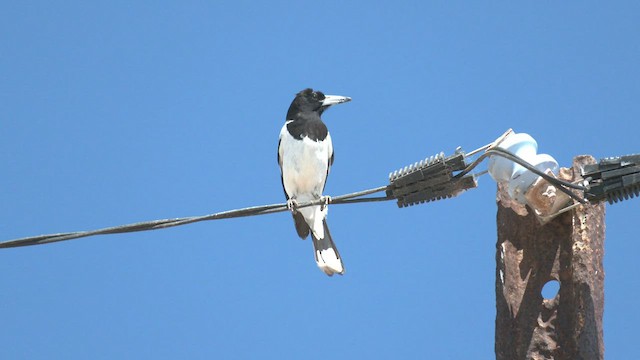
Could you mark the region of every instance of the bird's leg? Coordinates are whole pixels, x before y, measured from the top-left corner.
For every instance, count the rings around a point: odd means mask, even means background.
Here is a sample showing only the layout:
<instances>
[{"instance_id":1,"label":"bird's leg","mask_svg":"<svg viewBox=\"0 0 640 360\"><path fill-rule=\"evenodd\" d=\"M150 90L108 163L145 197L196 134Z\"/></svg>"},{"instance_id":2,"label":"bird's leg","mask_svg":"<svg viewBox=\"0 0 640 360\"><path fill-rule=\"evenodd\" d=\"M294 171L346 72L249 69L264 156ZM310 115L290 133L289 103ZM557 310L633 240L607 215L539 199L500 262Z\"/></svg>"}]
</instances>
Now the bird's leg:
<instances>
[{"instance_id":1,"label":"bird's leg","mask_svg":"<svg viewBox=\"0 0 640 360\"><path fill-rule=\"evenodd\" d=\"M296 199L292 197L293 198L288 199L287 202L287 207L293 214L297 213L297 211L298 203Z\"/></svg>"},{"instance_id":2,"label":"bird's leg","mask_svg":"<svg viewBox=\"0 0 640 360\"><path fill-rule=\"evenodd\" d=\"M321 196L320 199L321 200L323 201L323 204L321 204L321 210L325 210L323 209L330 204L332 200L331 197L332 196L326 195L325 196Z\"/></svg>"}]
</instances>

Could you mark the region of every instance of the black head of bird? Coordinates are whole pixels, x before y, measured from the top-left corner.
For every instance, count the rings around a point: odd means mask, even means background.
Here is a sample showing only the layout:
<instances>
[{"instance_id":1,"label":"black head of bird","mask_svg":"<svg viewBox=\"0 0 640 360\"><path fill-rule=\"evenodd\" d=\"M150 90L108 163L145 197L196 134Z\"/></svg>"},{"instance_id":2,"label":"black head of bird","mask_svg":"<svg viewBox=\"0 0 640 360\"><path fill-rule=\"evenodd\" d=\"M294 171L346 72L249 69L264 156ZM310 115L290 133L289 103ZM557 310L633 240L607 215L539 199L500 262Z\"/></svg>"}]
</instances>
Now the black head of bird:
<instances>
[{"instance_id":1,"label":"black head of bird","mask_svg":"<svg viewBox=\"0 0 640 360\"><path fill-rule=\"evenodd\" d=\"M350 97L330 95L326 95L319 91L314 91L310 87L299 92L290 105L287 115L287 119L294 119L302 114L314 113L320 116L325 110L333 105L339 104L351 101Z\"/></svg>"}]
</instances>

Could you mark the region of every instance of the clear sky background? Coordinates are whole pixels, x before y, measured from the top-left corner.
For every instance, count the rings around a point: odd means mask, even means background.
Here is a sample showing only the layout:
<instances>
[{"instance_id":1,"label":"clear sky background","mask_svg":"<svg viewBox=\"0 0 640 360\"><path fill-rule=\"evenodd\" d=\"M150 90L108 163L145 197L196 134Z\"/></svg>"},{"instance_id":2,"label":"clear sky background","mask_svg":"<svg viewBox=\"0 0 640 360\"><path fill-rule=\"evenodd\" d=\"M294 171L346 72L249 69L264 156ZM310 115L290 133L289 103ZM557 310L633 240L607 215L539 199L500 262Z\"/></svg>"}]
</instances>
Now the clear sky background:
<instances>
[{"instance_id":1,"label":"clear sky background","mask_svg":"<svg viewBox=\"0 0 640 360\"><path fill-rule=\"evenodd\" d=\"M325 193L337 195L387 184L389 172L439 152L452 153L458 145L469 151L491 142L509 128L533 135L541 150L568 167L575 155L591 154L598 158L639 152L640 114L640 3L631 1L604 5L598 2L521 4L449 2L305 2L111 1L106 4L71 2L3 2L0 19L0 240L49 233L92 229L147 220L207 214L229 209L284 201L276 158L277 137L294 94L307 86L354 100L331 109L323 115L334 140L336 158ZM33 247L0 250L0 359L280 358L319 359L391 358L494 359L496 205L494 180L483 175L478 188L451 199L399 210L393 202L331 206L328 221L347 268L345 276L329 278L316 268L310 241L299 240L289 213L194 224L166 230L96 237ZM624 359L637 355L640 284L638 222L638 198L607 207L605 306L604 331L607 358Z\"/></svg>"}]
</instances>

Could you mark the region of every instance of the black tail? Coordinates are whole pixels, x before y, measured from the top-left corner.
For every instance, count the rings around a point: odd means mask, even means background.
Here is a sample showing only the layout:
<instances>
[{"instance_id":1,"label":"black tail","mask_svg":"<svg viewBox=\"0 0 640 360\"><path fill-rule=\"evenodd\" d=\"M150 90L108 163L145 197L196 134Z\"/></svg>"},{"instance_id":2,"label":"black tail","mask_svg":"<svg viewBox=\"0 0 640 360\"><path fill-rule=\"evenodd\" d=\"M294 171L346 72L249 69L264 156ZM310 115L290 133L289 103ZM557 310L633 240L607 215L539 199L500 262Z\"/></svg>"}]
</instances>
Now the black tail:
<instances>
[{"instance_id":1,"label":"black tail","mask_svg":"<svg viewBox=\"0 0 640 360\"><path fill-rule=\"evenodd\" d=\"M330 276L336 273L342 275L345 270L338 250L334 243L327 225L326 219L323 220L324 234L324 238L320 239L316 238L312 231L311 233L314 249L314 254L318 267L325 273Z\"/></svg>"}]
</instances>

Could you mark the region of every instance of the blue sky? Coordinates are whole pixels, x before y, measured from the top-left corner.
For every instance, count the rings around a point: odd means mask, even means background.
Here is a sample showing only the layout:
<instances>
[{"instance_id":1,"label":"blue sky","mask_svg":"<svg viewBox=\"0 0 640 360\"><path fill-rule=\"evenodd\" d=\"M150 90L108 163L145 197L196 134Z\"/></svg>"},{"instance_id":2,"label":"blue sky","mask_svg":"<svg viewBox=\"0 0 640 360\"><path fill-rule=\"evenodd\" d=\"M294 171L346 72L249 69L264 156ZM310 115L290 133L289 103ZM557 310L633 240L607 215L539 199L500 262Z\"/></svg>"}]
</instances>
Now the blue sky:
<instances>
[{"instance_id":1,"label":"blue sky","mask_svg":"<svg viewBox=\"0 0 640 360\"><path fill-rule=\"evenodd\" d=\"M352 102L326 111L324 118L332 134L336 157L325 193L337 195L387 184L387 173L441 151L451 154L458 145L469 151L492 141L509 128L533 135L542 151L568 167L574 155L614 156L639 152L640 84L640 6L637 2L550 4L524 4L445 2L226 2L186 1L173 3L114 1L103 4L70 1L60 4L29 2L4 3L0 16L0 219L1 240L48 233L85 230L146 220L206 214L234 208L284 201L276 159L276 144L286 111L295 93L307 87L354 98ZM494 181L484 175L478 188L451 199L399 210L393 202L331 206L328 220L348 272L342 277L327 278L314 264L311 242L297 238L289 213L195 224L166 230L89 238L61 243L0 251L0 357L38 359L305 358L393 358L494 359L496 205ZM628 358L637 353L640 284L636 256L640 251L636 230L639 203L635 199L607 207L605 307L604 329L607 358Z\"/></svg>"}]
</instances>

